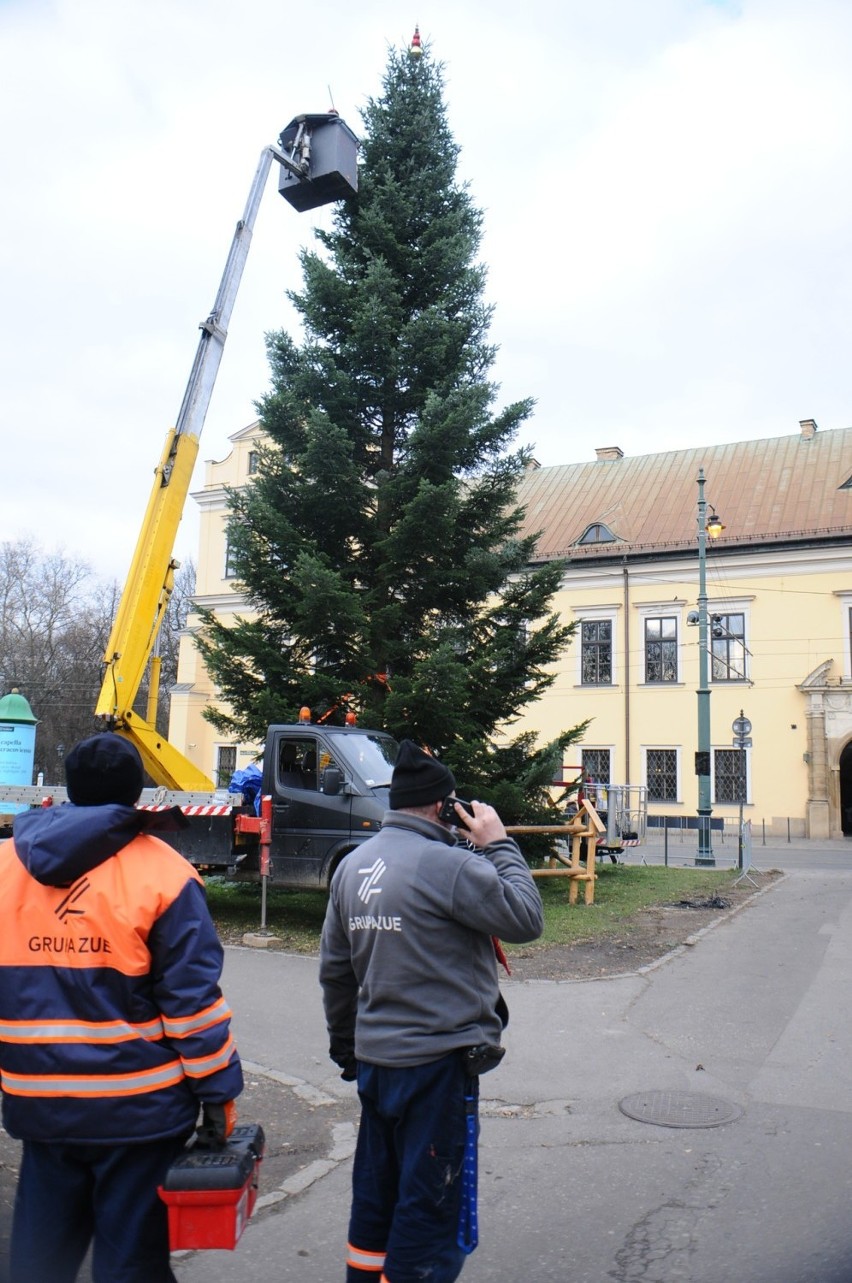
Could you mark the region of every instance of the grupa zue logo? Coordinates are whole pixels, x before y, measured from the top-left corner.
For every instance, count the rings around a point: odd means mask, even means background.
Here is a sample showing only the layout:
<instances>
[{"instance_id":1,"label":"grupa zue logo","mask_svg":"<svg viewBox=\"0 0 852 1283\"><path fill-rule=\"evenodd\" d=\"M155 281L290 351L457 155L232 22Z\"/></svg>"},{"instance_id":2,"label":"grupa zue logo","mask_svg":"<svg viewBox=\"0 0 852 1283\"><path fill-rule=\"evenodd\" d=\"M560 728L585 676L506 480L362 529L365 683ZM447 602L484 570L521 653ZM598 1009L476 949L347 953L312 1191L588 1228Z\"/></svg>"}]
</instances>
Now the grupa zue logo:
<instances>
[{"instance_id":1,"label":"grupa zue logo","mask_svg":"<svg viewBox=\"0 0 852 1283\"><path fill-rule=\"evenodd\" d=\"M359 868L358 873L364 876L358 890L358 896L364 904L368 904L372 897L381 893L381 887L378 883L386 870L386 863L379 857L370 868Z\"/></svg>"}]
</instances>

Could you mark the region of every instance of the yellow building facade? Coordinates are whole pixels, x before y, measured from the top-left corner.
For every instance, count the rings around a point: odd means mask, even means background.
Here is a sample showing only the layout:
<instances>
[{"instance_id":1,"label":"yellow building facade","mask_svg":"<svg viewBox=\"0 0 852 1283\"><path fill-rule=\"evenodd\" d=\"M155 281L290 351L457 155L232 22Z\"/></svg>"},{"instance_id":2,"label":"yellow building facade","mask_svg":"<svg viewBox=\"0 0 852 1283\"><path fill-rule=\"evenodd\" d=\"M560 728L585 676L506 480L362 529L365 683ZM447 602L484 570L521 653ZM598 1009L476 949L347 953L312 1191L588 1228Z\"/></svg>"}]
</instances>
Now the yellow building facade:
<instances>
[{"instance_id":1,"label":"yellow building facade","mask_svg":"<svg viewBox=\"0 0 852 1283\"><path fill-rule=\"evenodd\" d=\"M199 508L199 537L195 605L214 611L223 621L246 611L244 599L239 592L230 566L227 533L227 493L230 488L244 485L257 469L260 435L258 424L252 424L230 437L232 451L222 461L206 461L204 488L190 496ZM218 787L226 787L233 770L249 765L257 756L261 745L237 742L221 735L203 716L204 708L222 703L192 640L200 622L198 614L190 611L180 643L177 682L171 693L169 739L192 762L212 778Z\"/></svg>"},{"instance_id":2,"label":"yellow building facade","mask_svg":"<svg viewBox=\"0 0 852 1283\"><path fill-rule=\"evenodd\" d=\"M767 440L626 458L617 447L598 449L595 460L547 468L531 467L519 491L529 531L538 533L537 560L561 559L566 569L553 606L577 631L556 668L554 685L514 728L548 737L591 718L584 742L567 755L565 777L583 773L598 784L627 785L643 800L651 825L666 816L687 826L695 825L699 629L694 625L698 588L697 476L704 469L708 505L725 526L718 540L706 544L711 783L713 820L736 818L742 800L745 815L772 837L837 837L852 827L852 428L819 433L813 420L804 420L796 434ZM246 611L228 568L226 487L243 485L257 465L258 425L234 434L229 458L208 464L204 488L193 496L201 511L197 601L222 617ZM178 684L173 693L170 739L193 761L224 784L231 769L250 762L259 746L228 743L202 717L203 708L217 699L191 640L198 618L191 616L181 646ZM734 748L732 724L742 711L752 724L750 748Z\"/></svg>"}]
</instances>

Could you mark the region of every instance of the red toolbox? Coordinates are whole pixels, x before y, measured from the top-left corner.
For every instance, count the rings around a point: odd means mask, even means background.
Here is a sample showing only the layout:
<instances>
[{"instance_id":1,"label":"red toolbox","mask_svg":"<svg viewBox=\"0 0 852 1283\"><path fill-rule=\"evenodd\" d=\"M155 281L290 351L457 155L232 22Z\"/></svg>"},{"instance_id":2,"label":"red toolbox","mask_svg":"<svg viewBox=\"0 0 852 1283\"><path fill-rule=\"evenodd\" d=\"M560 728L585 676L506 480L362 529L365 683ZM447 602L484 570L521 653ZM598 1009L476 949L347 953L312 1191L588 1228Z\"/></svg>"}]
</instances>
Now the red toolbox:
<instances>
[{"instance_id":1,"label":"red toolbox","mask_svg":"<svg viewBox=\"0 0 852 1283\"><path fill-rule=\"evenodd\" d=\"M189 1146L171 1166L158 1192L168 1209L170 1250L214 1248L233 1250L252 1214L257 1197L259 1168L265 1145L264 1132L259 1124L237 1125L225 1145L213 1147L196 1142Z\"/></svg>"}]
</instances>

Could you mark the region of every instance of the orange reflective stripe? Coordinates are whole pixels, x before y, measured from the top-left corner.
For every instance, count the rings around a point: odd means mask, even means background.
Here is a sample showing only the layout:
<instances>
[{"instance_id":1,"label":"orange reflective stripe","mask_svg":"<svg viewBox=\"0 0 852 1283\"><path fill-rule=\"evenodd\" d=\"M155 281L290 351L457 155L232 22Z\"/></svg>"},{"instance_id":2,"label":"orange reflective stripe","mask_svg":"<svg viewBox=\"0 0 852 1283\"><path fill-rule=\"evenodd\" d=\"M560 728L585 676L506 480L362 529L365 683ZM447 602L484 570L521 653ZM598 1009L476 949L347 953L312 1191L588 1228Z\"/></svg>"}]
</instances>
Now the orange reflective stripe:
<instances>
[{"instance_id":1,"label":"orange reflective stripe","mask_svg":"<svg viewBox=\"0 0 852 1283\"><path fill-rule=\"evenodd\" d=\"M119 1020L99 1022L78 1021L73 1019L61 1020L0 1021L0 1041L15 1043L74 1043L78 1042L101 1043L118 1043L141 1038L150 1041L161 1040L164 1034L163 1022L158 1018L138 1025Z\"/></svg>"},{"instance_id":2,"label":"orange reflective stripe","mask_svg":"<svg viewBox=\"0 0 852 1283\"><path fill-rule=\"evenodd\" d=\"M46 1097L59 1096L81 1097L96 1096L110 1097L136 1095L175 1085L184 1079L184 1072L180 1061L173 1061L157 1068L134 1073L107 1075L59 1075L17 1074L3 1069L0 1079L2 1090L10 1095Z\"/></svg>"},{"instance_id":3,"label":"orange reflective stripe","mask_svg":"<svg viewBox=\"0 0 852 1283\"><path fill-rule=\"evenodd\" d=\"M224 998L220 997L215 1003L199 1012L184 1016L163 1016L163 1025L166 1033L172 1037L183 1037L203 1030L216 1023L230 1018L232 1012Z\"/></svg>"},{"instance_id":4,"label":"orange reflective stripe","mask_svg":"<svg viewBox=\"0 0 852 1283\"><path fill-rule=\"evenodd\" d=\"M346 1264L350 1267L364 1271L382 1273L386 1257L386 1252L374 1252L358 1248L348 1242Z\"/></svg>"},{"instance_id":5,"label":"orange reflective stripe","mask_svg":"<svg viewBox=\"0 0 852 1283\"><path fill-rule=\"evenodd\" d=\"M224 1045L218 1052L200 1058L183 1058L182 1062L185 1072L188 1077L198 1078L206 1076L226 1066L231 1059L235 1051L235 1046L233 1038L229 1036Z\"/></svg>"}]
</instances>

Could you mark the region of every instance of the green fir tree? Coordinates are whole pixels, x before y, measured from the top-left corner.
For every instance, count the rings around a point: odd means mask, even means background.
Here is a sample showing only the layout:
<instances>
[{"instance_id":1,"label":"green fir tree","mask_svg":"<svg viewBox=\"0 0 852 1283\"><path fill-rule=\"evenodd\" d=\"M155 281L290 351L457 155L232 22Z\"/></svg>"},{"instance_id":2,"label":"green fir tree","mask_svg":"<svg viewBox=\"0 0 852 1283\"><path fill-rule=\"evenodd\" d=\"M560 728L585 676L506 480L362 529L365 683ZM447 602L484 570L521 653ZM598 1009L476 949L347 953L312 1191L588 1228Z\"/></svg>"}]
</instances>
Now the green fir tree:
<instances>
[{"instance_id":1,"label":"green fir tree","mask_svg":"<svg viewBox=\"0 0 852 1283\"><path fill-rule=\"evenodd\" d=\"M507 821L540 821L550 815L547 785L561 769L563 750L584 731L580 726L539 747L528 733L511 739L511 725L553 682L553 667L572 633L550 609L563 567L555 563L533 566L535 538L521 538L516 490L530 453L514 445L519 427L533 410L532 399L495 410L497 387L488 380L496 349L487 342L492 309L483 301L485 269L477 260L483 219L457 175L458 150L446 121L442 69L425 48L422 57L391 50L380 96L365 107L358 196L337 205L331 231L318 231L319 252L302 252L303 289L291 295L305 329L301 345L282 332L267 337L273 388L257 406L268 441L257 476L230 496L229 544L234 567L255 615L226 628L209 612L199 644L208 669L232 713L206 713L218 728L262 741L268 723L294 721L301 706L337 722L353 709L360 723L426 744L453 767L462 793L495 801Z\"/></svg>"}]
</instances>

